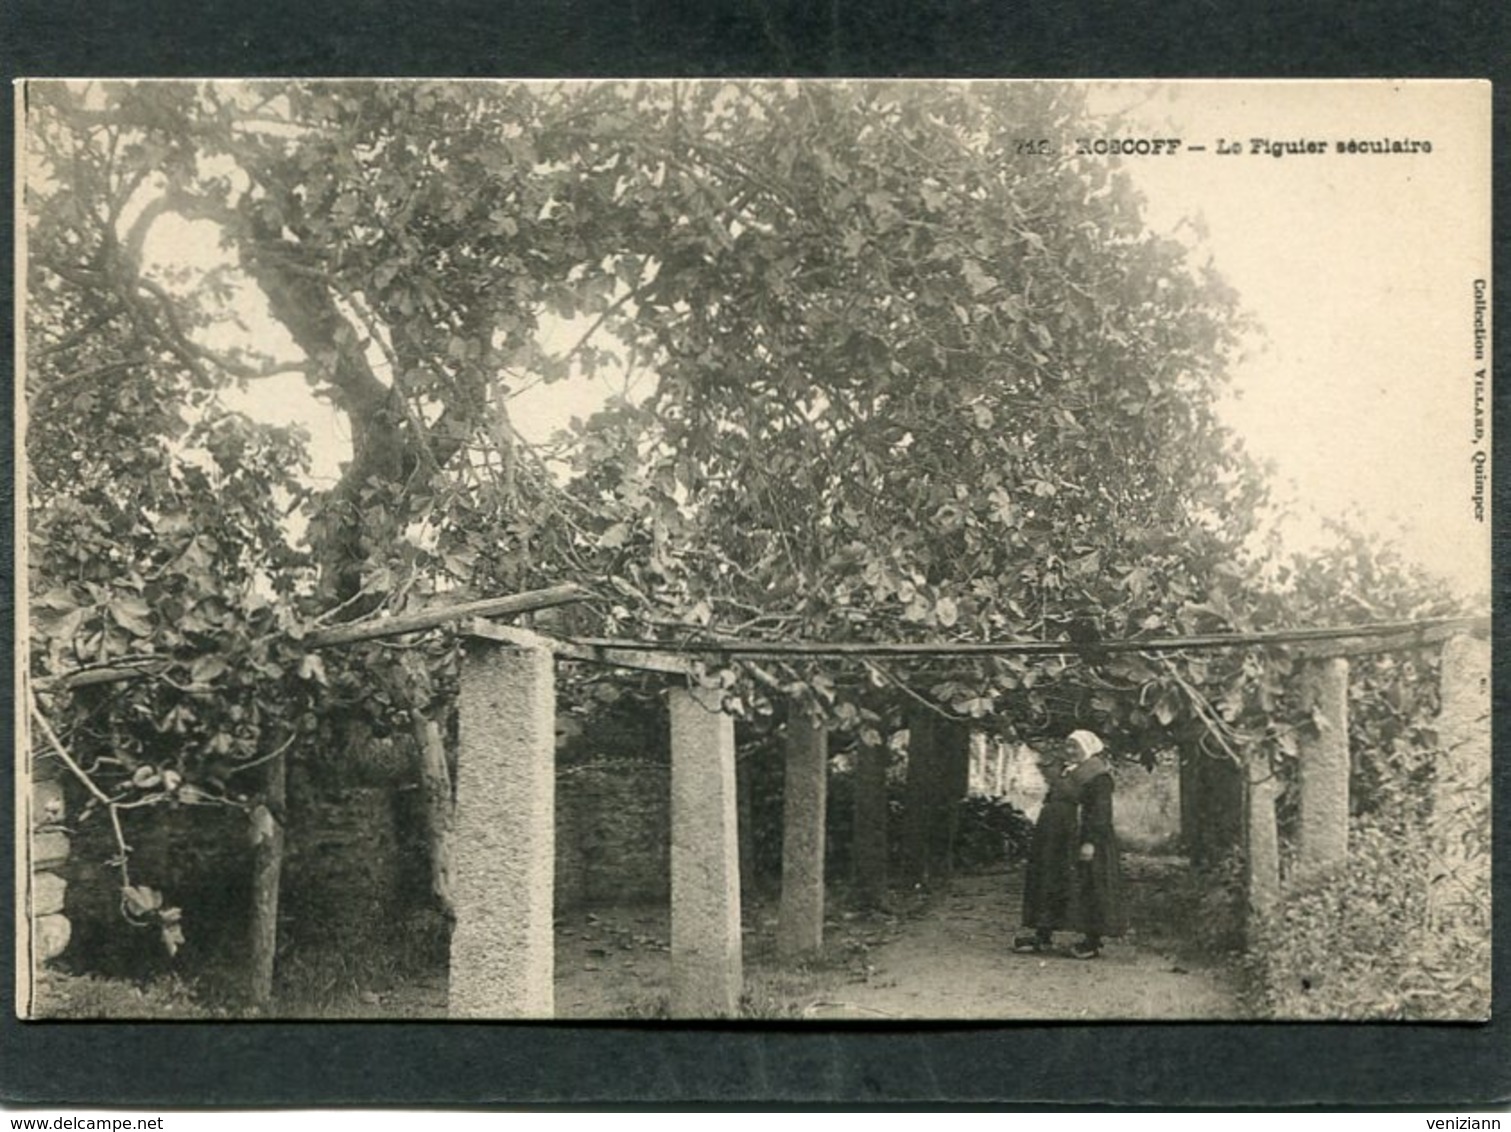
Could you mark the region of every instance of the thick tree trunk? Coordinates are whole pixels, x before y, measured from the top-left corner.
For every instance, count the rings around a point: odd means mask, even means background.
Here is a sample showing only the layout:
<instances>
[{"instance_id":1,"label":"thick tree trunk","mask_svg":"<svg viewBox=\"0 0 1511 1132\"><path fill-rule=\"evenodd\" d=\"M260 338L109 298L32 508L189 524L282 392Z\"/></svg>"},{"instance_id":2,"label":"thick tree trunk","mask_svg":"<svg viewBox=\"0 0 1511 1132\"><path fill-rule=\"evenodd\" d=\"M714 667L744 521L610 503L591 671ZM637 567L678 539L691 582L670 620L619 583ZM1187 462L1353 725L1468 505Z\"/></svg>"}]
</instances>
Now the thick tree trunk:
<instances>
[{"instance_id":1,"label":"thick tree trunk","mask_svg":"<svg viewBox=\"0 0 1511 1132\"><path fill-rule=\"evenodd\" d=\"M889 752L884 745L872 746L862 743L857 746L856 765L853 792L853 836L852 855L853 877L858 901L864 907L875 907L885 899L888 876L888 811L886 778Z\"/></svg>"},{"instance_id":2,"label":"thick tree trunk","mask_svg":"<svg viewBox=\"0 0 1511 1132\"><path fill-rule=\"evenodd\" d=\"M936 730L938 770L934 809L933 849L930 870L932 875L947 879L953 876L954 847L958 836L959 802L967 796L969 786L970 752L970 729L964 722L940 720Z\"/></svg>"},{"instance_id":3,"label":"thick tree trunk","mask_svg":"<svg viewBox=\"0 0 1511 1132\"><path fill-rule=\"evenodd\" d=\"M903 819L903 865L905 882L913 885L922 884L929 878L930 846L938 772L936 752L936 716L926 709L920 708L913 711L908 720L908 756Z\"/></svg>"},{"instance_id":4,"label":"thick tree trunk","mask_svg":"<svg viewBox=\"0 0 1511 1132\"><path fill-rule=\"evenodd\" d=\"M423 811L431 881L431 892L439 908L448 919L454 919L450 875L450 844L454 815L454 803L451 779L440 724L416 712L413 721L417 767L424 801Z\"/></svg>"},{"instance_id":5,"label":"thick tree trunk","mask_svg":"<svg viewBox=\"0 0 1511 1132\"><path fill-rule=\"evenodd\" d=\"M1182 836L1192 863L1199 865L1214 865L1241 846L1245 821L1244 801L1245 793L1244 772L1232 760L1207 754L1194 744L1182 750L1180 789L1181 793Z\"/></svg>"},{"instance_id":6,"label":"thick tree trunk","mask_svg":"<svg viewBox=\"0 0 1511 1132\"><path fill-rule=\"evenodd\" d=\"M282 867L284 858L287 768L284 756L268 764L263 798L252 812L250 820L253 850L248 989L251 1005L265 1010L271 1003L278 934L278 913Z\"/></svg>"}]
</instances>

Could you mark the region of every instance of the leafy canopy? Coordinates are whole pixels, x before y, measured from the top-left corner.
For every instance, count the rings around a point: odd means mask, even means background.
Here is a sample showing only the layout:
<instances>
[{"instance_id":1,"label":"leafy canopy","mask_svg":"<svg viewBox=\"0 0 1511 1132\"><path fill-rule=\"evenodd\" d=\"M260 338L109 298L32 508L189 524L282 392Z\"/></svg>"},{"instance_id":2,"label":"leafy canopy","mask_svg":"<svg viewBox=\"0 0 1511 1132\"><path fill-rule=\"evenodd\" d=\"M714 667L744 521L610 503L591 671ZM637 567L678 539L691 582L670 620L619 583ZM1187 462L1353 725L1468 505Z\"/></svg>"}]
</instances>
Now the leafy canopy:
<instances>
[{"instance_id":1,"label":"leafy canopy","mask_svg":"<svg viewBox=\"0 0 1511 1132\"><path fill-rule=\"evenodd\" d=\"M1081 92L1054 84L729 83L36 83L28 88L28 464L35 663L47 673L149 652L175 660L167 676L92 707L100 735L126 722L188 782L225 783L223 762L255 764L295 736L330 725L329 699L397 721L444 700L449 658L402 664L378 647L318 658L298 643L315 617L368 615L443 588L499 592L574 579L602 595L573 627L644 635L720 633L837 639L1079 637L1276 626L1331 613L1253 554L1265 483L1213 410L1244 327L1234 293L1182 243L1147 231L1130 181L1106 159L1016 153L1018 137L1069 136L1090 120ZM1285 756L1287 660L1237 654L1215 658L1017 661L890 671L784 668L738 690L758 703L777 686L814 693L846 724L879 722L860 681L923 695L967 716L995 712L1031 732L1083 720L1141 745L1233 731ZM305 475L302 435L224 412L218 395L293 369L345 417L352 450L335 485ZM509 412L523 387L600 370L645 374L648 396L617 400L546 447L525 442ZM212 268L144 263L152 231L173 215L225 249ZM245 317L264 308L289 344L257 342Z\"/></svg>"}]
</instances>

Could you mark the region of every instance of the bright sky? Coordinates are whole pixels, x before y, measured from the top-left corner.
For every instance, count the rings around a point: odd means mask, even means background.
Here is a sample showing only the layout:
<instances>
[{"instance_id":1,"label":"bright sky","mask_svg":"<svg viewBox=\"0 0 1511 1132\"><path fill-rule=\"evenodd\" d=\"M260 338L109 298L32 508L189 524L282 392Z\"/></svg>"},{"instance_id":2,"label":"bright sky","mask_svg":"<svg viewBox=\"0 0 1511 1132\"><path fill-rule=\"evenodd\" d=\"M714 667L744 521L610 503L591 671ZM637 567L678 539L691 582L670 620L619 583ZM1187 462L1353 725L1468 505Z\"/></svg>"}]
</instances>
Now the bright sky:
<instances>
[{"instance_id":1,"label":"bright sky","mask_svg":"<svg viewBox=\"0 0 1511 1132\"><path fill-rule=\"evenodd\" d=\"M1123 162L1147 197L1150 225L1195 239L1187 218L1200 217L1208 234L1202 246L1266 332L1234 372L1237 395L1222 407L1226 419L1277 472L1277 493L1328 516L1354 508L1368 528L1399 537L1404 553L1471 594L1489 591L1489 520L1475 522L1472 505L1475 449L1473 430L1473 371L1491 364L1473 355L1473 283L1489 276L1490 218L1489 84L1439 82L1221 83L1098 84L1094 106L1129 110L1134 125L1117 136L1182 138L1178 156L1128 156ZM235 405L262 419L302 420L314 434L317 471L332 476L350 445L338 418L313 400L296 374L259 383ZM544 439L574 416L591 413L617 385L603 377L538 387L510 404L515 424L530 439ZM149 246L149 257L215 260L214 243L164 225ZM1334 144L1351 139L1430 141L1432 153L1338 155ZM1273 157L1250 152L1255 138L1325 142L1326 153ZM1315 519L1301 513L1285 527L1290 545L1303 551L1320 531ZM288 358L295 353L272 327L263 347ZM1240 144L1241 154L1218 155L1219 138Z\"/></svg>"},{"instance_id":2,"label":"bright sky","mask_svg":"<svg viewBox=\"0 0 1511 1132\"><path fill-rule=\"evenodd\" d=\"M1134 115L1158 136L1177 136L1208 151L1175 158L1130 157L1125 164L1148 197L1150 223L1167 231L1194 213L1204 219L1213 261L1265 329L1265 342L1235 372L1240 397L1224 405L1224 415L1256 454L1275 463L1278 489L1330 516L1356 507L1370 529L1399 535L1403 552L1471 594L1490 590L1490 525L1473 517L1473 378L1478 367L1473 350L1473 283L1490 275L1490 92L1489 83L1391 82L1200 83L1127 86L1102 95L1109 106L1139 105ZM1431 141L1431 155L1336 154L1335 142L1350 139ZM1326 141L1328 153L1274 157L1251 153L1254 138ZM1302 550L1319 528L1302 518L1287 528L1290 543ZM1219 138L1241 143L1243 154L1217 156Z\"/></svg>"}]
</instances>

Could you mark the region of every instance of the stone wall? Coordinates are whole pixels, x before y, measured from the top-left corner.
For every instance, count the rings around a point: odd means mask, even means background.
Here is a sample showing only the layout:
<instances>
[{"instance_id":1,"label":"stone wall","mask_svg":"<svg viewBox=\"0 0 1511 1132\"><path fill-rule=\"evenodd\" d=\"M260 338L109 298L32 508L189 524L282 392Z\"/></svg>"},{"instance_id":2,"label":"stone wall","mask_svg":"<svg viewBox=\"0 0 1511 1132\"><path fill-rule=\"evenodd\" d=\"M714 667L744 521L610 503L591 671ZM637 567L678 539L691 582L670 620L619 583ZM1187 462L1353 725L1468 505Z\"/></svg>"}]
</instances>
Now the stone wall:
<instances>
[{"instance_id":1,"label":"stone wall","mask_svg":"<svg viewBox=\"0 0 1511 1132\"><path fill-rule=\"evenodd\" d=\"M66 795L74 838L67 866L66 914L72 925L71 941L61 959L66 968L118 977L141 977L171 969L195 976L207 965L245 952L250 860L245 817L235 810L207 807L156 808L122 812L122 831L131 848L130 869L132 882L161 892L166 906L182 908L185 943L175 959L168 956L156 931L131 927L120 915L120 871L113 861L118 851L106 814L96 811L84 822L76 819L84 797L71 786Z\"/></svg>"},{"instance_id":2,"label":"stone wall","mask_svg":"<svg viewBox=\"0 0 1511 1132\"><path fill-rule=\"evenodd\" d=\"M71 848L69 836L62 831L65 804L61 785L56 779L43 777L38 773L32 784L30 817L31 823L30 863L32 872L29 910L32 926L31 946L33 963L42 963L57 957L68 946L72 930L70 921L64 913L66 886L64 874ZM34 773L45 768L36 765Z\"/></svg>"},{"instance_id":3,"label":"stone wall","mask_svg":"<svg viewBox=\"0 0 1511 1132\"><path fill-rule=\"evenodd\" d=\"M418 803L417 791L398 791L385 787L302 789L291 796L299 800L291 809L280 903L281 932L300 949L339 946L341 941L363 941L376 946L412 908L427 899L428 877L425 846L413 817L406 821L403 806Z\"/></svg>"},{"instance_id":4,"label":"stone wall","mask_svg":"<svg viewBox=\"0 0 1511 1132\"><path fill-rule=\"evenodd\" d=\"M43 828L33 836L33 909L38 962L64 955L71 967L132 976L162 968L189 972L239 953L246 938L250 864L243 818L237 811L197 808L124 815L133 849L133 878L162 891L169 904L183 907L187 943L176 961L169 961L154 933L130 931L119 919L118 872L107 863L115 848L102 814L85 823L71 847L67 836L46 827L65 807L63 784L52 781L35 784L32 820ZM295 777L280 920L288 942L300 948L342 947L342 941L379 939L426 897L425 846L403 812L416 793L379 785L336 789ZM669 770L664 764L614 761L566 769L558 775L557 806L556 902L559 908L669 900Z\"/></svg>"},{"instance_id":5,"label":"stone wall","mask_svg":"<svg viewBox=\"0 0 1511 1132\"><path fill-rule=\"evenodd\" d=\"M556 799L556 908L666 901L669 897L670 871L670 768L660 763L617 761L587 764L558 771Z\"/></svg>"},{"instance_id":6,"label":"stone wall","mask_svg":"<svg viewBox=\"0 0 1511 1132\"><path fill-rule=\"evenodd\" d=\"M103 813L79 825L67 866L66 912L73 928L71 944L63 958L69 968L131 978L169 969L195 977L209 968L236 967L244 956L249 925L251 856L244 813L219 807L181 807L124 812L123 829L132 848L132 880L162 891L166 905L182 907L185 944L175 959L168 958L155 932L132 930L119 916L119 871L110 863L116 848ZM279 927L284 943L302 951L377 946L413 904L424 898L426 877L421 840L402 836L399 809L415 793L386 787L315 788L296 775L283 877Z\"/></svg>"}]
</instances>

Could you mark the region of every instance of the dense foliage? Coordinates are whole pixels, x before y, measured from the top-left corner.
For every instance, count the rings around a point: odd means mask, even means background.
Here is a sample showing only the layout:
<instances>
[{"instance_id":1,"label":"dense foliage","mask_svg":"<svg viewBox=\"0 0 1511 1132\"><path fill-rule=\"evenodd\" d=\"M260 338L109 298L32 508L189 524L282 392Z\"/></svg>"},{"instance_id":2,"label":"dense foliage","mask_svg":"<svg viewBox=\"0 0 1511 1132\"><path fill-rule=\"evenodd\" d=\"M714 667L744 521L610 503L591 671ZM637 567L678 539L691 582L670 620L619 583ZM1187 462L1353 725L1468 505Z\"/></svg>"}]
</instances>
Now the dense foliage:
<instances>
[{"instance_id":1,"label":"dense foliage","mask_svg":"<svg viewBox=\"0 0 1511 1132\"><path fill-rule=\"evenodd\" d=\"M1426 901L1432 859L1420 830L1406 837L1375 822L1361 821L1351 831L1349 859L1331 874L1289 886L1282 904L1250 929L1248 965L1250 1006L1258 1016L1286 1019L1347 1020L1462 1020L1489 1016L1491 970L1488 901L1481 916L1449 925L1434 923ZM1480 852L1489 851L1489 828L1471 831Z\"/></svg>"},{"instance_id":2,"label":"dense foliage","mask_svg":"<svg viewBox=\"0 0 1511 1132\"><path fill-rule=\"evenodd\" d=\"M450 589L494 594L575 579L598 597L557 624L571 630L702 641L719 634L837 639L1075 639L1331 622L1348 597L1366 619L1446 611L1443 598L1356 542L1350 556L1283 568L1258 543L1265 482L1214 412L1244 325L1234 293L1181 242L1149 233L1128 178L1105 159L1015 154L1015 138L1064 134L1088 120L1082 94L1062 85L848 83L487 84L285 82L30 84L27 94L27 487L33 677L156 658L151 678L46 701L58 735L38 750L73 761L96 809L213 803L279 819L277 759L342 758L354 727L416 735L449 710L457 654L446 638L318 653L301 644L318 624L391 612ZM823 707L835 727L878 731L889 699L922 700L1032 736L1090 723L1127 751L1199 743L1216 757L1289 759L1311 710L1293 694L1288 656L1257 651L1163 659L1133 654L927 666L754 665L720 672L733 711L759 715L779 693ZM219 395L291 371L343 415L352 449L334 485L308 477L304 435L226 412ZM511 399L528 385L601 370L646 374L647 396L617 399L550 445L530 445L510 418ZM1410 749L1426 700L1419 668L1381 660L1358 686L1366 745ZM563 690L579 720L613 709L622 691L599 680ZM198 251L178 263L150 261L153 233L169 222ZM125 875L123 900L134 919L162 918L161 896ZM256 339L247 313L280 327L283 342Z\"/></svg>"}]
</instances>

